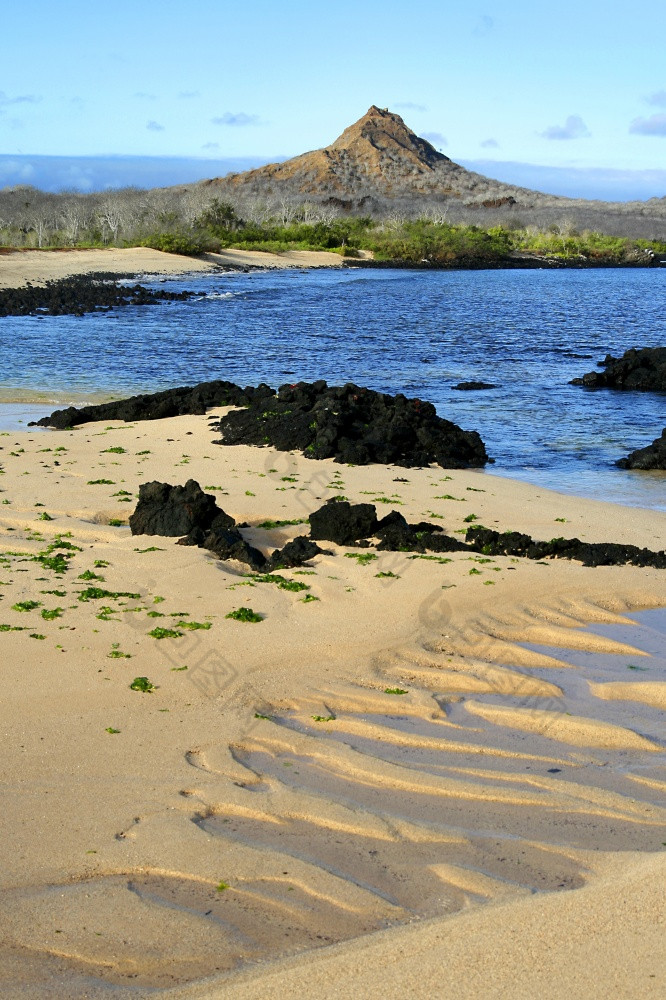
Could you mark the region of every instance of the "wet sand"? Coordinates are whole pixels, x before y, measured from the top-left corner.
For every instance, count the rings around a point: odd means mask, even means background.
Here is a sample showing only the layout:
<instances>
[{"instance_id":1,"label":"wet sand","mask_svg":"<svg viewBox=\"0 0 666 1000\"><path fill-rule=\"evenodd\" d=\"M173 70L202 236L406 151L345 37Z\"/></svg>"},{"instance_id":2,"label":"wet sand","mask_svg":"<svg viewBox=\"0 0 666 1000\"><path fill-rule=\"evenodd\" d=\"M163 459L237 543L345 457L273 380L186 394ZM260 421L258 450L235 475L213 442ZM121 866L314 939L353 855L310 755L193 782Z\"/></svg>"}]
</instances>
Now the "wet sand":
<instances>
[{"instance_id":1,"label":"wet sand","mask_svg":"<svg viewBox=\"0 0 666 1000\"><path fill-rule=\"evenodd\" d=\"M0 995L10 997L324 997L655 997L663 995L666 798L663 708L666 668L656 625L647 634L629 614L666 605L665 571L471 556L465 552L432 558L335 546L301 570L281 571L293 590L247 577L245 568L161 537L132 536L126 523L141 482L197 480L265 552L308 529L303 523L262 527L267 520L302 521L327 498L343 495L462 533L473 518L490 527L665 548L666 515L573 498L479 472L343 466L264 449L217 447L206 416L150 422L91 424L70 432L12 431L0 437L0 615L3 673L3 774ZM240 607L251 607L263 620L248 624L225 617ZM137 676L154 686L147 692L130 688Z\"/></svg>"}]
</instances>

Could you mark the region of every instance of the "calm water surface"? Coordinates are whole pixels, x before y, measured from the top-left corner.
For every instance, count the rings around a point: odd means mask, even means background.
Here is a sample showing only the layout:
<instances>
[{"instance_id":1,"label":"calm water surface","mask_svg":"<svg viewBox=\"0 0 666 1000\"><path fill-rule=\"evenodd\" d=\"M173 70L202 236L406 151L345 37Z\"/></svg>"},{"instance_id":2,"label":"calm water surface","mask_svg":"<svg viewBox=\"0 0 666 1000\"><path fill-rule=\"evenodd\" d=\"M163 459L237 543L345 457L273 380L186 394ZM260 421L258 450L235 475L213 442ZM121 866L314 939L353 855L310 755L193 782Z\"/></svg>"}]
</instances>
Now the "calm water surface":
<instances>
[{"instance_id":1,"label":"calm water surface","mask_svg":"<svg viewBox=\"0 0 666 1000\"><path fill-rule=\"evenodd\" d=\"M658 270L432 272L328 270L217 274L170 281L169 287L206 291L206 298L76 317L11 317L0 319L0 421L8 428L70 402L79 403L219 378L245 384L290 382L323 378L334 384L352 381L386 392L401 392L433 401L439 413L466 428L478 430L496 463L488 472L519 478L563 491L666 510L666 475L619 471L614 460L651 442L666 424L665 394L588 391L566 383L594 367L608 352L618 356L630 347L666 344L666 268ZM462 393L451 386L472 379L496 383L497 389Z\"/></svg>"}]
</instances>

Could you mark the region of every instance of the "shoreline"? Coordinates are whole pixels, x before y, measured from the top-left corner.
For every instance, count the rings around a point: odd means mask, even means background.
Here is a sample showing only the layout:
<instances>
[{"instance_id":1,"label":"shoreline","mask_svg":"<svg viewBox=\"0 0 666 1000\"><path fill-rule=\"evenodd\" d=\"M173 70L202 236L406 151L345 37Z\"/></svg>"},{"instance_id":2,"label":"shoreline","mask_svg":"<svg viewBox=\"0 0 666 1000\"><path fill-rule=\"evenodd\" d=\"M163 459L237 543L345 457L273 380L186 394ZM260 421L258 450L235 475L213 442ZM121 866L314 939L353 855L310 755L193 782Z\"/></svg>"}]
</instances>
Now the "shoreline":
<instances>
[{"instance_id":1,"label":"shoreline","mask_svg":"<svg viewBox=\"0 0 666 1000\"><path fill-rule=\"evenodd\" d=\"M369 251L359 251L363 256L356 258L344 258L338 254L325 251L295 250L278 253L236 249L228 249L195 257L166 253L144 247L93 249L61 248L51 250L3 248L0 252L0 289L20 288L28 282L39 284L71 276L113 272L122 278L131 275L136 279L187 277L194 274L252 270L329 268L418 270L423 271L490 270L520 270L553 269L558 270L657 269L666 265L666 259L650 264L564 260L523 253L493 265L484 262L464 267L439 265L426 262L386 261L374 260Z\"/></svg>"},{"instance_id":2,"label":"shoreline","mask_svg":"<svg viewBox=\"0 0 666 1000\"><path fill-rule=\"evenodd\" d=\"M325 267L342 267L343 261L338 254L316 251L291 251L280 254L231 249L196 257L165 253L144 247L122 249L105 249L11 250L0 252L0 288L20 288L29 281L38 284L71 276L99 272L114 273L124 276L131 273L138 280L153 276L166 277L186 277L191 274L211 273L250 269L295 269Z\"/></svg>"},{"instance_id":3,"label":"shoreline","mask_svg":"<svg viewBox=\"0 0 666 1000\"><path fill-rule=\"evenodd\" d=\"M331 544L302 571L280 571L299 590L246 577L242 567L165 536L132 536L124 523L142 482L197 480L244 528L251 543L268 550L307 530L306 515L339 494L413 519L435 516L449 533L466 530L468 511L496 530L521 530L541 538L557 533L664 549L666 515L579 499L476 471L340 465L264 448L214 446L208 423L207 416L84 425L73 431L18 431L2 441L0 611L6 694L0 713L6 744L7 805L0 820L4 950L0 981L19 1000L57 983L75 1000L113 986L125 998L147 995L181 998L348 996L352 974L357 997L437 995L440 982L458 983L461 997L577 998L632 987L631 1000L658 997L664 962L655 945L663 853L665 751L657 699L666 696L666 662L642 653L631 611L665 606L666 571L452 554L442 560ZM263 616L256 625L226 620L241 605ZM624 629L613 636L583 627L590 622ZM151 694L129 687L135 676L151 681Z\"/></svg>"}]
</instances>

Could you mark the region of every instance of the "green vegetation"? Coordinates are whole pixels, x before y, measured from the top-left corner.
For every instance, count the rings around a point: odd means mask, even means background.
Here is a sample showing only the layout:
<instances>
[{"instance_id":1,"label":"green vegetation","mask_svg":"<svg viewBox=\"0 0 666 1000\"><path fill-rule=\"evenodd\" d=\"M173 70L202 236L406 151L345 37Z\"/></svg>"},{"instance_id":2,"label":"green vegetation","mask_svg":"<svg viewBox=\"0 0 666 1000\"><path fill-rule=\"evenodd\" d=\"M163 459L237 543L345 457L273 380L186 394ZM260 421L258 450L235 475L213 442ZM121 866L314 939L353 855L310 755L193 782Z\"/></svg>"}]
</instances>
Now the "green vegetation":
<instances>
[{"instance_id":1,"label":"green vegetation","mask_svg":"<svg viewBox=\"0 0 666 1000\"><path fill-rule=\"evenodd\" d=\"M97 587L89 587L82 591L78 596L78 600L84 602L106 598L115 599L123 597L134 599L139 599L141 595L135 592L113 592Z\"/></svg>"},{"instance_id":2,"label":"green vegetation","mask_svg":"<svg viewBox=\"0 0 666 1000\"><path fill-rule=\"evenodd\" d=\"M107 654L109 658L131 658L131 654L125 653L119 650L119 643L113 643L111 651Z\"/></svg>"},{"instance_id":3,"label":"green vegetation","mask_svg":"<svg viewBox=\"0 0 666 1000\"><path fill-rule=\"evenodd\" d=\"M37 608L41 606L41 602L30 600L25 600L27 601L18 602L12 606L12 610L19 612L28 612Z\"/></svg>"},{"instance_id":4,"label":"green vegetation","mask_svg":"<svg viewBox=\"0 0 666 1000\"><path fill-rule=\"evenodd\" d=\"M294 592L300 592L310 589L308 585L299 581L289 580L278 574L272 574L250 574L250 580L256 583L272 583L276 585L281 589Z\"/></svg>"},{"instance_id":5,"label":"green vegetation","mask_svg":"<svg viewBox=\"0 0 666 1000\"><path fill-rule=\"evenodd\" d=\"M307 522L307 519L303 518L294 519L276 520L268 519L258 524L257 527L264 529L269 530L286 526L298 525Z\"/></svg>"},{"instance_id":6,"label":"green vegetation","mask_svg":"<svg viewBox=\"0 0 666 1000\"><path fill-rule=\"evenodd\" d=\"M183 633L175 630L157 626L147 634L155 639L176 638L182 637Z\"/></svg>"},{"instance_id":7,"label":"green vegetation","mask_svg":"<svg viewBox=\"0 0 666 1000\"><path fill-rule=\"evenodd\" d=\"M391 695L404 695L408 693L408 690L397 687L393 688L388 687L384 689L384 693Z\"/></svg>"},{"instance_id":8,"label":"green vegetation","mask_svg":"<svg viewBox=\"0 0 666 1000\"><path fill-rule=\"evenodd\" d=\"M250 607L241 607L225 615L225 618L235 620L241 622L257 623L263 621L263 616L255 612Z\"/></svg>"},{"instance_id":9,"label":"green vegetation","mask_svg":"<svg viewBox=\"0 0 666 1000\"><path fill-rule=\"evenodd\" d=\"M136 677L129 685L130 689L146 693L152 693L155 689L154 685L146 676Z\"/></svg>"},{"instance_id":10,"label":"green vegetation","mask_svg":"<svg viewBox=\"0 0 666 1000\"><path fill-rule=\"evenodd\" d=\"M345 558L356 559L359 565L367 565L372 561L378 558L375 553L345 553Z\"/></svg>"},{"instance_id":11,"label":"green vegetation","mask_svg":"<svg viewBox=\"0 0 666 1000\"><path fill-rule=\"evenodd\" d=\"M336 716L331 714L327 716L316 715L312 716L312 719L317 722L328 722L336 720Z\"/></svg>"}]
</instances>

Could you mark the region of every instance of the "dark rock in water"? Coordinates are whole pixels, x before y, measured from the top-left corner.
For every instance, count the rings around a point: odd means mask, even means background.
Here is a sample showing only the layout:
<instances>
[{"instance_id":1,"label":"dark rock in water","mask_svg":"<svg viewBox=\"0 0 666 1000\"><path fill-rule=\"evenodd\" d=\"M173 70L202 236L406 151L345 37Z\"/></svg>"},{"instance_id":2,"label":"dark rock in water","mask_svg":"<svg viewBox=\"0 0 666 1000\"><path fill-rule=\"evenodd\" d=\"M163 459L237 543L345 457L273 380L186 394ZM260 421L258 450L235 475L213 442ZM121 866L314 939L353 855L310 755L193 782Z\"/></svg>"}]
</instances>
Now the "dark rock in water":
<instances>
[{"instance_id":1,"label":"dark rock in water","mask_svg":"<svg viewBox=\"0 0 666 1000\"><path fill-rule=\"evenodd\" d=\"M242 388L228 381L217 380L190 386L173 388L150 394L142 394L123 400L78 408L72 407L57 411L29 425L54 427L58 429L65 429L91 421L122 420L126 422L147 419L158 419L189 414L204 414L210 407L223 405L246 406L252 401L272 396L274 391L263 383L256 387Z\"/></svg>"},{"instance_id":2,"label":"dark rock in water","mask_svg":"<svg viewBox=\"0 0 666 1000\"><path fill-rule=\"evenodd\" d=\"M611 388L629 390L666 392L666 347L655 347L651 348L630 349L619 359L608 355L599 365L605 369L603 372L591 372L573 380L568 384L579 385L590 388Z\"/></svg>"},{"instance_id":3,"label":"dark rock in water","mask_svg":"<svg viewBox=\"0 0 666 1000\"><path fill-rule=\"evenodd\" d=\"M654 440L652 444L643 448L635 450L626 457L617 461L616 465L622 468L642 470L646 471L655 470L666 470L666 427L660 437Z\"/></svg>"},{"instance_id":4,"label":"dark rock in water","mask_svg":"<svg viewBox=\"0 0 666 1000\"><path fill-rule=\"evenodd\" d=\"M214 524L221 529L235 526L235 520L218 508L214 497L203 492L197 482L191 479L183 486L172 486L166 483L155 481L140 485L138 505L129 519L132 534L152 534L175 537L185 536L196 530L208 532Z\"/></svg>"},{"instance_id":5,"label":"dark rock in water","mask_svg":"<svg viewBox=\"0 0 666 1000\"><path fill-rule=\"evenodd\" d=\"M349 545L360 539L375 535L378 523L374 504L361 504L353 505L346 501L339 501L331 500L309 516L311 538L318 540L328 540L340 545Z\"/></svg>"},{"instance_id":6,"label":"dark rock in water","mask_svg":"<svg viewBox=\"0 0 666 1000\"><path fill-rule=\"evenodd\" d=\"M577 560L590 567L612 565L632 565L642 567L666 568L666 552L615 543L587 543L576 539L555 538L549 541L535 541L528 535L516 532L501 533L479 526L473 526L467 532L466 541L473 550L489 555L512 555L531 559L562 558Z\"/></svg>"},{"instance_id":7,"label":"dark rock in water","mask_svg":"<svg viewBox=\"0 0 666 1000\"><path fill-rule=\"evenodd\" d=\"M303 535L300 535L285 544L282 549L276 550L272 553L269 562L270 571L301 566L319 554L324 554L324 550L319 547L315 542Z\"/></svg>"},{"instance_id":8,"label":"dark rock in water","mask_svg":"<svg viewBox=\"0 0 666 1000\"><path fill-rule=\"evenodd\" d=\"M149 289L139 284L128 286L119 285L117 280L120 276L116 274L98 273L94 274L71 276L36 286L29 282L18 288L0 289L0 317L12 315L60 315L71 314L79 316L91 311L107 311L115 307L129 305L149 305L165 300L184 300L198 293L189 291L175 292Z\"/></svg>"},{"instance_id":9,"label":"dark rock in water","mask_svg":"<svg viewBox=\"0 0 666 1000\"><path fill-rule=\"evenodd\" d=\"M488 383L481 381L463 381L454 386L452 389L466 391L475 391L491 389L497 387L497 384Z\"/></svg>"},{"instance_id":10,"label":"dark rock in water","mask_svg":"<svg viewBox=\"0 0 666 1000\"><path fill-rule=\"evenodd\" d=\"M223 445L247 444L263 446L267 444L284 451L297 450L314 459L333 458L337 461L355 464L377 463L413 467L437 463L446 468L480 467L489 461L483 442L477 432L463 430L455 424L438 416L433 405L418 399L409 399L401 394L391 396L348 383L341 387L329 387L325 381L282 386L274 397L252 400L245 410L229 412L219 423Z\"/></svg>"}]
</instances>

